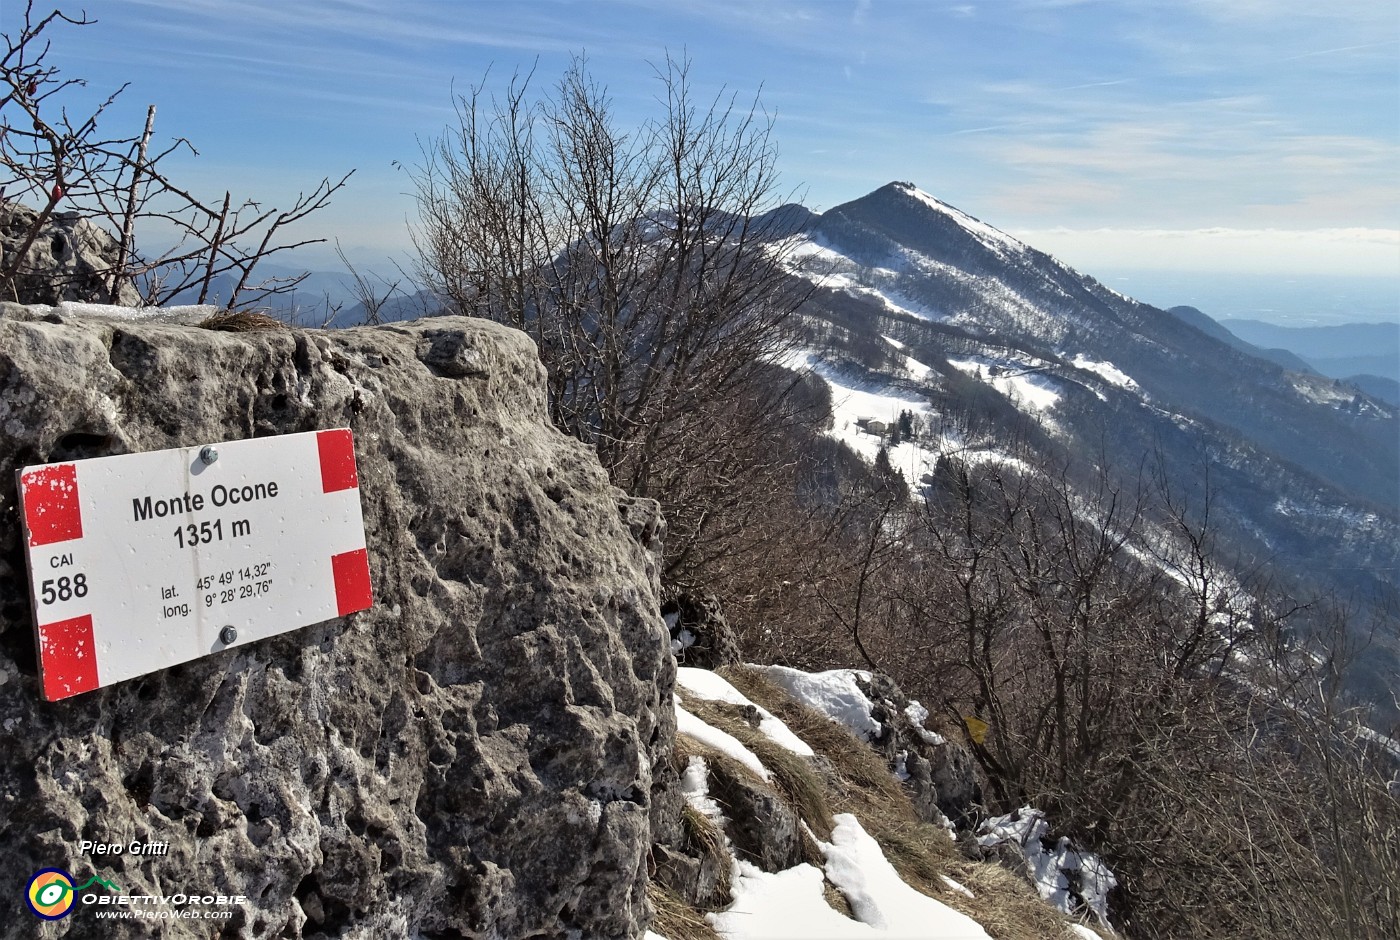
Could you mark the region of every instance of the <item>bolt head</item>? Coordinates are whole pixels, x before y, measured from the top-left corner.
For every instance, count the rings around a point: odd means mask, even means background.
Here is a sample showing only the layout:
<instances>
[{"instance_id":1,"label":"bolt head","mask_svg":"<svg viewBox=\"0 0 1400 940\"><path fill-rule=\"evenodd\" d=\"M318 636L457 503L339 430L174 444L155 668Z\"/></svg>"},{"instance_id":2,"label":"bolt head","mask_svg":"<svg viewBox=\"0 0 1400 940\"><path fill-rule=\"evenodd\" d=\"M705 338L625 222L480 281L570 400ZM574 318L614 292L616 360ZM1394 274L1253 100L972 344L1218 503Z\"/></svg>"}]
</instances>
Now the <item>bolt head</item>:
<instances>
[{"instance_id":1,"label":"bolt head","mask_svg":"<svg viewBox=\"0 0 1400 940\"><path fill-rule=\"evenodd\" d=\"M218 449L212 445L205 445L201 450L199 455L202 462L207 465L211 465L219 459Z\"/></svg>"},{"instance_id":2,"label":"bolt head","mask_svg":"<svg viewBox=\"0 0 1400 940\"><path fill-rule=\"evenodd\" d=\"M237 630L232 626L226 626L221 629L219 636L221 642L226 645L230 645L236 641L237 637Z\"/></svg>"}]
</instances>

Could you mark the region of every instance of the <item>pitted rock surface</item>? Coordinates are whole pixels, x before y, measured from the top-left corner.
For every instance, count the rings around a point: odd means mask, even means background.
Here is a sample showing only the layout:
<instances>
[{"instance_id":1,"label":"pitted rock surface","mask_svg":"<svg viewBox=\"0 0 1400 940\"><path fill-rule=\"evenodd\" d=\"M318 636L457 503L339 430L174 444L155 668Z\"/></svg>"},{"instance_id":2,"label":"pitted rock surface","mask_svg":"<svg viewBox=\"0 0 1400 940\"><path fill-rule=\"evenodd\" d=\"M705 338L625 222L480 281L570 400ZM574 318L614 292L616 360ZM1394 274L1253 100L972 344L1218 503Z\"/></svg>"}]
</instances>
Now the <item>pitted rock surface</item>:
<instances>
[{"instance_id":1,"label":"pitted rock surface","mask_svg":"<svg viewBox=\"0 0 1400 940\"><path fill-rule=\"evenodd\" d=\"M110 300L110 272L118 260L119 244L110 233L75 212L57 212L45 221L21 261L14 278L0 299L28 304L55 304L65 301L106 303ZM5 269L39 219L39 213L27 206L0 200L0 270ZM141 300L139 291L125 280L120 286L117 304L135 307Z\"/></svg>"},{"instance_id":2,"label":"pitted rock surface","mask_svg":"<svg viewBox=\"0 0 1400 940\"><path fill-rule=\"evenodd\" d=\"M672 645L680 665L715 670L743 662L736 635L728 623L719 597L710 591L678 592L663 600L661 612L669 628Z\"/></svg>"},{"instance_id":3,"label":"pitted rock surface","mask_svg":"<svg viewBox=\"0 0 1400 940\"><path fill-rule=\"evenodd\" d=\"M655 549L663 530L654 502L620 499L589 450L548 426L540 361L525 335L482 321L453 318L335 332L288 330L228 334L179 325L76 318L7 307L0 318L0 866L12 875L0 934L31 937L39 924L24 907L21 888L31 872L50 866L109 879L130 896L206 892L248 897L219 928L227 937L637 937L647 924L646 869L654 818L674 828L678 802L671 762L674 665L658 610ZM40 700L15 486L19 466L338 427L353 429L376 604L370 609L52 704ZM153 934L150 921L100 921L81 909L48 930L64 936L143 937ZM81 841L170 843L164 857L80 856ZM161 937L206 937L207 923L165 919Z\"/></svg>"},{"instance_id":4,"label":"pitted rock surface","mask_svg":"<svg viewBox=\"0 0 1400 940\"><path fill-rule=\"evenodd\" d=\"M881 673L870 673L868 680L857 676L857 683L873 703L872 716L884 727L880 738L869 742L894 768L902 762L907 776L906 789L917 813L926 821L941 822L941 817L961 827L973 824L981 813L982 788L974 756L963 744L929 732L911 720L908 711L910 700L890 677Z\"/></svg>"}]
</instances>

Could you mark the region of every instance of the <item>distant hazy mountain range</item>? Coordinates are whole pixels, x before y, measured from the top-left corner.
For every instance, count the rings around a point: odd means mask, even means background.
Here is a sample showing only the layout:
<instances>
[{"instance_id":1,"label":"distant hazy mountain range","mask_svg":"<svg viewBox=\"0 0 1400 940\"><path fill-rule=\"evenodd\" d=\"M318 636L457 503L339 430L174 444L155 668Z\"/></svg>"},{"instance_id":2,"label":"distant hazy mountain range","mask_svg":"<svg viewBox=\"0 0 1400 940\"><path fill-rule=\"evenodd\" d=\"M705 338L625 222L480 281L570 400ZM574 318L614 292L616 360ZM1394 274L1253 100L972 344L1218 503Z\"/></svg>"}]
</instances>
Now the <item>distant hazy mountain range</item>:
<instances>
[{"instance_id":1,"label":"distant hazy mountain range","mask_svg":"<svg viewBox=\"0 0 1400 940\"><path fill-rule=\"evenodd\" d=\"M1244 319L1224 319L1217 322L1193 306L1170 307L1170 312L1232 347L1295 371L1333 378L1392 405L1400 405L1400 323L1360 323L1329 326L1291 327Z\"/></svg>"},{"instance_id":2,"label":"distant hazy mountain range","mask_svg":"<svg viewBox=\"0 0 1400 940\"><path fill-rule=\"evenodd\" d=\"M1357 323L1333 326L1285 327L1256 320L1227 319L1220 322L1234 335L1256 346L1280 348L1296 354L1310 367L1325 376L1344 380L1393 404L1400 404L1400 323Z\"/></svg>"}]
</instances>

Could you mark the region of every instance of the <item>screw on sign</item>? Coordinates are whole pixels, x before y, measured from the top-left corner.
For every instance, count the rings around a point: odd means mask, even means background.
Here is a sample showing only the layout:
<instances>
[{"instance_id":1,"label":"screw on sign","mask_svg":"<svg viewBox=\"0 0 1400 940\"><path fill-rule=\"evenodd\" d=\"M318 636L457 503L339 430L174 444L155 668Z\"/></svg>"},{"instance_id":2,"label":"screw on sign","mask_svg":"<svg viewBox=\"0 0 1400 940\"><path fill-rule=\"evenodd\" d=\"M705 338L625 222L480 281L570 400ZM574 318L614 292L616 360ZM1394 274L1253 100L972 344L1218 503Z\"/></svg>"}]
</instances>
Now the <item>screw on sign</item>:
<instances>
[{"instance_id":1,"label":"screw on sign","mask_svg":"<svg viewBox=\"0 0 1400 940\"><path fill-rule=\"evenodd\" d=\"M240 645L369 608L372 597L353 438L348 428L314 432L24 468L20 473L20 491L43 696L54 701Z\"/></svg>"}]
</instances>

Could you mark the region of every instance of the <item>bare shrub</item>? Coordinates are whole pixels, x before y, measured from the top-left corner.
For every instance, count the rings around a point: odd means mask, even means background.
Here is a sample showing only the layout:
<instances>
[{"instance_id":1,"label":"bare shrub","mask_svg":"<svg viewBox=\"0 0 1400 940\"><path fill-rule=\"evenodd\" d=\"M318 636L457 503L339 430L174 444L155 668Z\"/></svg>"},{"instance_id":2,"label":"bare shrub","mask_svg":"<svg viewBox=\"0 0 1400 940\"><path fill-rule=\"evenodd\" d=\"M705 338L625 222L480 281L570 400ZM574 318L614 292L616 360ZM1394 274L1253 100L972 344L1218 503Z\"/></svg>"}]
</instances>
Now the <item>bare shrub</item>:
<instances>
[{"instance_id":1,"label":"bare shrub","mask_svg":"<svg viewBox=\"0 0 1400 940\"><path fill-rule=\"evenodd\" d=\"M732 94L697 101L687 62L668 57L657 70L661 115L632 130L620 128L607 92L590 78L585 60L577 60L552 91L536 95L532 75L516 76L497 98L477 86L457 101L457 125L423 149L423 161L414 174L420 221L415 235L420 278L458 313L485 317L521 328L535 339L548 372L550 409L557 426L594 446L615 483L631 493L660 499L668 515L668 576L676 582L699 579L737 554L753 557L762 547L746 537L771 492L792 488L781 447L786 427L804 419L793 376L774 367L790 346L788 320L809 289L788 270L796 264L777 193L772 123L756 101L744 108Z\"/></svg>"},{"instance_id":2,"label":"bare shrub","mask_svg":"<svg viewBox=\"0 0 1400 940\"><path fill-rule=\"evenodd\" d=\"M63 26L87 27L96 23L84 13L74 17L57 9L41 17L28 0L19 33L5 33L0 65L0 196L15 204L34 203L38 208L0 264L0 296L29 303L35 278L52 274L27 270L29 250L60 208L107 230L117 243L115 258L101 274L103 288L83 300L116 303L130 297L133 284L146 304L158 304L184 292L193 292L196 304L219 300L226 308L252 308L273 295L291 291L305 276L254 278L255 269L264 259L322 239L282 240L286 229L327 205L350 177L324 178L312 191L300 193L290 209L266 208L252 199L236 200L226 191L220 201L207 202L170 179L161 168L162 161L177 151L197 152L181 137L162 147L152 147L156 107L149 105L142 133L108 138L100 128L105 113L126 87L118 88L85 115L70 114L64 100L85 81L66 77L49 61L51 29ZM144 254L136 250L137 227L170 241L171 247ZM213 297L216 277L232 281L227 296Z\"/></svg>"}]
</instances>

